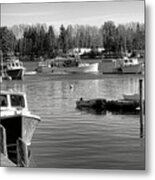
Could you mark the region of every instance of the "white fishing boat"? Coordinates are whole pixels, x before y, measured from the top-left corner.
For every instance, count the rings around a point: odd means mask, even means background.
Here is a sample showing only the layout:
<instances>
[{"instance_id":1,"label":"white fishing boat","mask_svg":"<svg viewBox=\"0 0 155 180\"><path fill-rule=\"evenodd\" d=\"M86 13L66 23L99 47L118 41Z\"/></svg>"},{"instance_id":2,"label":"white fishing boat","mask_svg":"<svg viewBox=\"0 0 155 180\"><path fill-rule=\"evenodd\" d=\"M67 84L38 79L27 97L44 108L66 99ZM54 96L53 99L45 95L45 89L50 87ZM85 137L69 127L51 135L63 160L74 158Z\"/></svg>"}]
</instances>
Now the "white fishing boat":
<instances>
[{"instance_id":1,"label":"white fishing boat","mask_svg":"<svg viewBox=\"0 0 155 180\"><path fill-rule=\"evenodd\" d=\"M38 63L38 67L36 69L37 72L40 73L47 73L58 74L75 73L97 73L98 71L98 69L99 63L92 63L94 64L85 63L81 62L81 60L75 57L57 57L53 59L48 59L44 61L42 60Z\"/></svg>"},{"instance_id":2,"label":"white fishing boat","mask_svg":"<svg viewBox=\"0 0 155 180\"><path fill-rule=\"evenodd\" d=\"M13 58L7 60L6 63L6 68L4 69L6 74L10 77L11 77L12 80L22 80L24 76L25 70L24 65L23 67L23 62L19 61L20 60L15 57L11 57Z\"/></svg>"},{"instance_id":3,"label":"white fishing boat","mask_svg":"<svg viewBox=\"0 0 155 180\"><path fill-rule=\"evenodd\" d=\"M136 58L131 58L125 57L122 59L121 70L122 68L122 73L128 74L132 74L136 73L134 74L138 74L142 73L142 63L139 63L138 59Z\"/></svg>"},{"instance_id":4,"label":"white fishing boat","mask_svg":"<svg viewBox=\"0 0 155 180\"><path fill-rule=\"evenodd\" d=\"M103 74L109 74L107 73L112 74L142 74L144 71L144 64L139 62L140 61L136 58L133 58L126 57L119 59L107 60L103 60L101 64L102 68Z\"/></svg>"},{"instance_id":5,"label":"white fishing boat","mask_svg":"<svg viewBox=\"0 0 155 180\"><path fill-rule=\"evenodd\" d=\"M3 57L3 53L4 52L0 51L0 61L1 59L0 68L0 74L2 78L2 79L13 80L21 80L23 79L26 68L23 66L23 62L20 61L17 57L12 54L14 53L8 53L7 57L6 57L4 61Z\"/></svg>"},{"instance_id":6,"label":"white fishing boat","mask_svg":"<svg viewBox=\"0 0 155 180\"><path fill-rule=\"evenodd\" d=\"M24 142L26 145L30 145L33 134L37 126L40 121L40 117L36 115L31 114L31 113L28 109L26 94L21 92L11 91L1 91L0 98L0 115L1 125L3 125L6 130L7 138L8 143L15 143L15 141L19 138L21 138Z\"/></svg>"}]
</instances>

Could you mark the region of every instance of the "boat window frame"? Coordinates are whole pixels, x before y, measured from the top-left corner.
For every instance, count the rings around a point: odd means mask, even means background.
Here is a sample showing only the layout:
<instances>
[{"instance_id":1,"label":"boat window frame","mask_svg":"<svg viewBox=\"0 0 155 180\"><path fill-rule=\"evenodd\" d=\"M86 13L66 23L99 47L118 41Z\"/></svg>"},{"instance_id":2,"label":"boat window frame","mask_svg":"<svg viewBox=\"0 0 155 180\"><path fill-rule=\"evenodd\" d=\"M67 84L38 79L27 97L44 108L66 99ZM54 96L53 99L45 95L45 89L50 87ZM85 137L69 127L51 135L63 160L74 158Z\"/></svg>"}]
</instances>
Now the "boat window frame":
<instances>
[{"instance_id":1,"label":"boat window frame","mask_svg":"<svg viewBox=\"0 0 155 180\"><path fill-rule=\"evenodd\" d=\"M0 94L0 97L3 96L4 97L5 95L5 100L4 98L1 102L1 97L0 100L0 107L8 107L8 102L7 95L5 94ZM2 103L5 103L5 105L2 105Z\"/></svg>"},{"instance_id":2,"label":"boat window frame","mask_svg":"<svg viewBox=\"0 0 155 180\"><path fill-rule=\"evenodd\" d=\"M16 63L16 67L19 67L19 63L17 61Z\"/></svg>"},{"instance_id":3,"label":"boat window frame","mask_svg":"<svg viewBox=\"0 0 155 180\"><path fill-rule=\"evenodd\" d=\"M12 67L15 67L15 65L16 64L12 63Z\"/></svg>"},{"instance_id":4,"label":"boat window frame","mask_svg":"<svg viewBox=\"0 0 155 180\"><path fill-rule=\"evenodd\" d=\"M25 108L26 106L25 99L23 95L15 94L10 94L10 103L11 107L16 107ZM11 98L15 97L15 96L19 98L22 98L20 99L15 99L17 100L13 102L13 99Z\"/></svg>"}]
</instances>

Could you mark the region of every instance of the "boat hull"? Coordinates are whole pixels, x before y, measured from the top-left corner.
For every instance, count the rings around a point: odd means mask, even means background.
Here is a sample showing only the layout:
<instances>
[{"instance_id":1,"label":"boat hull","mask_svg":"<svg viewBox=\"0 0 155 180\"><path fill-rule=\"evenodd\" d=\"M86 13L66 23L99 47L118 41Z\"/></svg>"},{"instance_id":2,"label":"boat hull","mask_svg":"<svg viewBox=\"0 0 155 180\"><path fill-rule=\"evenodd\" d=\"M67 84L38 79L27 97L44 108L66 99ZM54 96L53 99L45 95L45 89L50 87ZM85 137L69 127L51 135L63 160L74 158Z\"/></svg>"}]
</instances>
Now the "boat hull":
<instances>
[{"instance_id":1,"label":"boat hull","mask_svg":"<svg viewBox=\"0 0 155 180\"><path fill-rule=\"evenodd\" d=\"M11 70L7 70L6 72L9 77L11 77L12 80L22 80L24 76L24 69L9 69Z\"/></svg>"},{"instance_id":2,"label":"boat hull","mask_svg":"<svg viewBox=\"0 0 155 180\"><path fill-rule=\"evenodd\" d=\"M76 67L72 67L66 68L64 70L69 73L97 73L98 71L98 65L100 64L96 63L93 63L95 64L83 65L85 64Z\"/></svg>"},{"instance_id":3,"label":"boat hull","mask_svg":"<svg viewBox=\"0 0 155 180\"><path fill-rule=\"evenodd\" d=\"M20 138L24 141L26 145L30 145L31 144L31 140L35 130L40 120L40 119L34 116L22 115L14 115L12 116L5 116L0 118L1 122L1 123L6 130L7 142L7 144L15 144L17 139Z\"/></svg>"},{"instance_id":4,"label":"boat hull","mask_svg":"<svg viewBox=\"0 0 155 180\"><path fill-rule=\"evenodd\" d=\"M116 62L111 61L107 62L104 62L104 60L101 64L101 68L100 68L103 74L141 74L143 73L142 64L138 63L140 64L132 65L122 66L120 65Z\"/></svg>"},{"instance_id":5,"label":"boat hull","mask_svg":"<svg viewBox=\"0 0 155 180\"><path fill-rule=\"evenodd\" d=\"M141 74L142 72L142 65L140 64L138 64L136 65L123 66L122 69L122 73L125 74Z\"/></svg>"}]
</instances>

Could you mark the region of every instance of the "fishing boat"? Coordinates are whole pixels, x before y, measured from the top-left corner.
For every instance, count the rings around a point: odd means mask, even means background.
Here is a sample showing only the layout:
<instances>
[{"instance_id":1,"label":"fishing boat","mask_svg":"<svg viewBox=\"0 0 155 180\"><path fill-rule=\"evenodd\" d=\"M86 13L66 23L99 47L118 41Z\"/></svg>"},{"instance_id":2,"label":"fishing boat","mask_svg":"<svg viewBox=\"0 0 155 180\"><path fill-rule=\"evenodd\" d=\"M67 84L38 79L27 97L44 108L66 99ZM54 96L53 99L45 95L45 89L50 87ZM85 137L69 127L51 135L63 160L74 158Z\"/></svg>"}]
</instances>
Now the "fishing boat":
<instances>
[{"instance_id":1,"label":"fishing boat","mask_svg":"<svg viewBox=\"0 0 155 180\"><path fill-rule=\"evenodd\" d=\"M24 67L22 62L21 61L20 62L18 58L12 55L7 57L4 62L3 59L3 55L1 55L0 73L0 74L2 78L2 79L15 80L22 80L24 76L25 70L26 68Z\"/></svg>"},{"instance_id":2,"label":"fishing boat","mask_svg":"<svg viewBox=\"0 0 155 180\"><path fill-rule=\"evenodd\" d=\"M139 62L137 58L133 58L125 57L124 58L118 59L107 60L103 60L101 64L102 68L101 67L103 74L142 74L143 72L143 64Z\"/></svg>"},{"instance_id":3,"label":"fishing boat","mask_svg":"<svg viewBox=\"0 0 155 180\"><path fill-rule=\"evenodd\" d=\"M25 145L26 146L30 146L31 144L31 140L33 136L35 130L37 126L40 121L40 117L36 115L31 114L31 113L28 109L26 94L21 92L11 91L1 91L0 98L0 112L1 110L0 117L1 125L5 128L6 132L7 142L8 155L10 159L16 163L16 158L17 154L15 153L13 154L8 152L16 152L16 143L19 138L20 138Z\"/></svg>"},{"instance_id":4,"label":"fishing boat","mask_svg":"<svg viewBox=\"0 0 155 180\"><path fill-rule=\"evenodd\" d=\"M20 135L27 145L30 145L32 136L37 125L40 120L40 117L32 114L31 113L28 109L26 94L22 92L10 91L1 91L0 98L0 112L1 110L0 116L1 120L1 124L7 124L7 122L11 124L15 124L12 126L17 128L12 131L15 131L22 128L22 131Z\"/></svg>"},{"instance_id":5,"label":"fishing boat","mask_svg":"<svg viewBox=\"0 0 155 180\"><path fill-rule=\"evenodd\" d=\"M139 63L138 59L136 58L132 58L124 57L122 60L121 65L122 73L127 74L138 74L142 73L142 63Z\"/></svg>"},{"instance_id":6,"label":"fishing boat","mask_svg":"<svg viewBox=\"0 0 155 180\"><path fill-rule=\"evenodd\" d=\"M59 74L74 73L94 73L98 72L98 63L88 64L90 63L82 63L81 60L78 59L74 57L55 57L57 58L47 60L45 61L41 60L38 64L38 66L36 70L37 72L42 73L42 72L45 73Z\"/></svg>"},{"instance_id":7,"label":"fishing boat","mask_svg":"<svg viewBox=\"0 0 155 180\"><path fill-rule=\"evenodd\" d=\"M10 58L12 59L7 59L6 61L6 65L4 70L6 74L10 77L11 77L12 80L22 80L24 76L25 70L25 69L22 62L18 59L15 57Z\"/></svg>"}]
</instances>

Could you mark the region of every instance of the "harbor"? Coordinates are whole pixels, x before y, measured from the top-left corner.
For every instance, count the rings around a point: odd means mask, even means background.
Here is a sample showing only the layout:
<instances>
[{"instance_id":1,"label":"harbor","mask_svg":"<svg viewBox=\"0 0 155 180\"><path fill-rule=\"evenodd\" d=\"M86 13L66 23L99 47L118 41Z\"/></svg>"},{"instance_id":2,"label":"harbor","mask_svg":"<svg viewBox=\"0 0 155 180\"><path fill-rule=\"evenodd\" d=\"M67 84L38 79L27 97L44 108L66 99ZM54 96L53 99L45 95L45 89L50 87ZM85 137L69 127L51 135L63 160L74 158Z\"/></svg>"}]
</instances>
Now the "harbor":
<instances>
[{"instance_id":1,"label":"harbor","mask_svg":"<svg viewBox=\"0 0 155 180\"><path fill-rule=\"evenodd\" d=\"M2 16L2 25L0 28L0 34L2 34L0 50L0 84L1 88L0 99L0 145L2 166L6 167L43 168L108 169L117 170L145 170L145 142L146 136L145 101L145 75L146 77L145 67L148 60L145 54L145 5L144 1L140 1L122 2L118 1L110 2L103 2L91 1L93 2L27 3L6 3L1 4Z\"/></svg>"},{"instance_id":2,"label":"harbor","mask_svg":"<svg viewBox=\"0 0 155 180\"><path fill-rule=\"evenodd\" d=\"M30 76L25 76L23 81L3 81L2 86L3 89L15 89L19 91L26 92L30 110L42 118L34 134L30 148L32 152L32 158L36 167L55 167L64 168L68 167L77 168L104 168L113 169L117 168L126 169L143 169L144 159L145 129L145 119L143 126L143 136L141 137L139 124L140 118L139 114L129 113L124 114L110 113L104 114L91 111L79 111L76 107L76 101L83 97L84 99L103 98L114 100L121 99L123 94L130 94L139 93L139 79L143 79L143 75L126 75L116 74L112 75L95 74L87 74L84 76L80 74L52 75L41 73ZM36 65L35 62L33 67L29 63L24 65L29 71L33 70Z\"/></svg>"}]
</instances>

